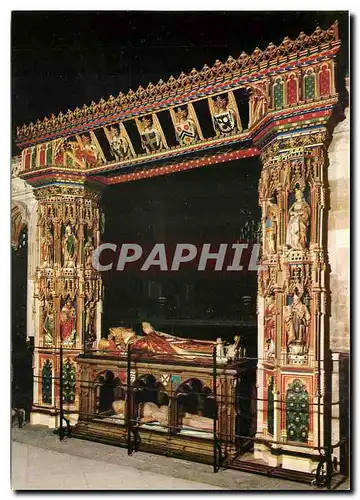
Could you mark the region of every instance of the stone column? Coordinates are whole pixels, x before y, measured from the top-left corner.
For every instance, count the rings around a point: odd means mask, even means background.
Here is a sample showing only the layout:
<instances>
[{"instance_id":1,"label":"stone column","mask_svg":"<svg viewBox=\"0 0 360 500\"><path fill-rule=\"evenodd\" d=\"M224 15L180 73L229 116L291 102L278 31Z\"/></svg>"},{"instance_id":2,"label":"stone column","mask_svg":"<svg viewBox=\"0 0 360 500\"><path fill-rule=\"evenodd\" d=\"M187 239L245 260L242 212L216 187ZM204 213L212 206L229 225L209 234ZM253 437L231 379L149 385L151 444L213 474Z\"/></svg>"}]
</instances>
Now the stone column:
<instances>
[{"instance_id":1,"label":"stone column","mask_svg":"<svg viewBox=\"0 0 360 500\"><path fill-rule=\"evenodd\" d=\"M258 398L264 400L258 416L260 430L262 421L264 431L262 437L269 440L269 448L259 444L255 448L257 457L265 459L269 464L311 472L314 466L313 459L319 453L313 448L325 444L324 437L329 426L325 409L331 389L324 383L329 370L329 344L326 332L328 316L326 305L329 292L327 276L329 271L326 252L327 238L327 158L325 142L327 138L326 129L321 129L316 133L302 135L294 133L274 139L270 144L262 146L261 157L263 168L259 185L259 194L263 225L262 266L259 276L259 295L264 304L264 313L259 316L258 372L262 380L259 384ZM267 422L267 389L266 382L274 376L273 434L269 433ZM299 452L299 443L305 458L294 457L293 452ZM270 442L282 440L283 444Z\"/></svg>"},{"instance_id":2,"label":"stone column","mask_svg":"<svg viewBox=\"0 0 360 500\"><path fill-rule=\"evenodd\" d=\"M329 322L330 330L330 348L332 352L333 364L332 387L332 439L334 443L345 437L349 427L348 413L349 389L349 365L350 335L350 107L346 106L343 120L334 129L332 141L329 147L329 160L328 177L330 192L330 205L328 225L328 245L330 269L330 286L331 294L329 308L331 313ZM346 442L334 450L334 455L340 464L339 469L343 471L348 469L348 459L346 447ZM349 78L346 79L346 87L349 94Z\"/></svg>"},{"instance_id":3,"label":"stone column","mask_svg":"<svg viewBox=\"0 0 360 500\"><path fill-rule=\"evenodd\" d=\"M101 323L99 319L102 297L102 282L98 271L94 270L91 264L91 253L99 241L100 225L100 211L99 204L100 194L96 188L80 183L76 185L43 187L35 190L38 203L37 241L40 255L37 268L35 298L41 306L35 333L37 348L35 352L34 375L37 387L31 422L44 424L53 427L58 425L59 393L59 347L63 346L63 377L76 378L76 383L70 382L63 400L65 410L72 423L76 423L78 406L78 376L75 359L79 353L96 346L96 339L101 337ZM48 359L51 363L54 380L54 395L50 402L45 402L42 390L42 369Z\"/></svg>"}]
</instances>

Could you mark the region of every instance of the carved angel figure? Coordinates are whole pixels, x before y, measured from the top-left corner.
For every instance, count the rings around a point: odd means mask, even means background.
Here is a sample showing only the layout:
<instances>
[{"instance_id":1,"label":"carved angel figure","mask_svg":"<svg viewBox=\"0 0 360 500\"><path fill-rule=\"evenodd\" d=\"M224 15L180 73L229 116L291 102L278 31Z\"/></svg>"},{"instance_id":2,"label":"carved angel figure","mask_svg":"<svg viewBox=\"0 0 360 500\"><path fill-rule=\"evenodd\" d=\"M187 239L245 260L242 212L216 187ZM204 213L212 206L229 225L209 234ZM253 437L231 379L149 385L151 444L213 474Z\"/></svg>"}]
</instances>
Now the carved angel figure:
<instances>
[{"instance_id":1,"label":"carved angel figure","mask_svg":"<svg viewBox=\"0 0 360 500\"><path fill-rule=\"evenodd\" d=\"M217 136L242 132L242 128L240 118L237 107L236 102L232 93L227 95L219 96L214 100L209 101L210 109L212 116L214 129Z\"/></svg>"},{"instance_id":2,"label":"carved angel figure","mask_svg":"<svg viewBox=\"0 0 360 500\"><path fill-rule=\"evenodd\" d=\"M198 136L197 129L196 125L194 121L189 115L188 109L186 108L178 108L174 114L175 120L175 128L176 138L181 146L185 146L193 144L198 140Z\"/></svg>"},{"instance_id":3,"label":"carved angel figure","mask_svg":"<svg viewBox=\"0 0 360 500\"><path fill-rule=\"evenodd\" d=\"M160 131L154 123L154 120L152 116L146 116L141 120L140 131L141 143L143 148L147 154L160 151L163 147L163 140Z\"/></svg>"},{"instance_id":4,"label":"carved angel figure","mask_svg":"<svg viewBox=\"0 0 360 500\"><path fill-rule=\"evenodd\" d=\"M129 156L133 156L131 154L129 142L126 137L121 134L119 129L115 127L110 127L109 140L111 153L117 161L121 161Z\"/></svg>"}]
</instances>

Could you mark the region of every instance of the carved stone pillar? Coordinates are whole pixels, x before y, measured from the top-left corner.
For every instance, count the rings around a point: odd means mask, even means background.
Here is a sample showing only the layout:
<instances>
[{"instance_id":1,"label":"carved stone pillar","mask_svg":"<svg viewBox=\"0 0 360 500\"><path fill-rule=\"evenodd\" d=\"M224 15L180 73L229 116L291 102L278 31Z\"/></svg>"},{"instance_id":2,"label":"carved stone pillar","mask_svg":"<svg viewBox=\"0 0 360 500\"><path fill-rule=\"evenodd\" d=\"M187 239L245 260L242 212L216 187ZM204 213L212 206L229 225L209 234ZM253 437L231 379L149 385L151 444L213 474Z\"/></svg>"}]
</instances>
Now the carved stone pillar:
<instances>
[{"instance_id":1,"label":"carved stone pillar","mask_svg":"<svg viewBox=\"0 0 360 500\"><path fill-rule=\"evenodd\" d=\"M63 346L63 377L67 382L63 397L64 408L71 420L75 421L78 408L78 379L74 358L85 349L90 349L96 346L96 339L100 337L102 301L102 284L100 274L90 265L92 252L99 241L100 225L99 190L80 183L72 186L49 186L36 189L35 194L38 200L38 214L37 237L39 249L35 296L40 305L40 312L35 335L35 362L34 375L37 387L31 419L32 423L44 423L50 426L58 425L57 417L59 405L59 347ZM45 364L51 366L53 381L53 398L44 393L43 372Z\"/></svg>"},{"instance_id":2,"label":"carved stone pillar","mask_svg":"<svg viewBox=\"0 0 360 500\"><path fill-rule=\"evenodd\" d=\"M259 187L259 202L262 209L263 239L261 264L262 268L259 272L259 302L263 304L259 309L265 312L258 317L259 360L258 364L259 376L264 378L259 384L258 398L264 400L263 409L258 415L258 437L269 439L269 446L256 445L256 455L271 463L310 472L314 468L313 460L318 454L314 447L324 446L327 422L326 411L328 389L325 384L329 356L327 332L328 315L325 306L328 294L327 275L328 271L326 247L327 241L327 209L326 203L327 175L326 132L319 132L306 135L289 135L284 138L277 138L262 149L261 158L263 167ZM268 395L269 381L274 385L271 415L266 411ZM293 451L299 451L299 443L302 447L303 458L291 456Z\"/></svg>"},{"instance_id":3,"label":"carved stone pillar","mask_svg":"<svg viewBox=\"0 0 360 500\"><path fill-rule=\"evenodd\" d=\"M35 318L38 313L37 305L34 301L34 289L36 277L36 269L38 261L38 247L36 238L37 230L37 201L33 193L32 187L23 180L18 177L19 172L21 169L21 158L16 156L13 160L12 169L12 212L18 210L21 217L20 224L27 226L28 238L28 260L27 277L24 276L25 281L27 278L27 319L26 338L34 337L35 329ZM11 228L16 232L16 227Z\"/></svg>"}]
</instances>

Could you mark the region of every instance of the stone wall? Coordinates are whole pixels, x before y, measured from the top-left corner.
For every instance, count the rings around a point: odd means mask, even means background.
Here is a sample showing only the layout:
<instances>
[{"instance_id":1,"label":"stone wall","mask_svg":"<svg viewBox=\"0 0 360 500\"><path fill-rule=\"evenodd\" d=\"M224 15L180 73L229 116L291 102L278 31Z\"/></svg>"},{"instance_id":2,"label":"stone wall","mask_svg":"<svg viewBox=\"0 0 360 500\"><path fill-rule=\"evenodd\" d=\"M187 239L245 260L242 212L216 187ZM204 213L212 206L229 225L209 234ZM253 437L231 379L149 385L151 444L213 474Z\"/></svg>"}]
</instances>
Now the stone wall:
<instances>
[{"instance_id":1,"label":"stone wall","mask_svg":"<svg viewBox=\"0 0 360 500\"><path fill-rule=\"evenodd\" d=\"M328 175L330 191L330 207L328 224L328 243L330 267L331 312L330 321L330 349L334 352L341 352L348 351L350 346L350 127L349 106L345 111L345 119L336 126L329 149L329 162Z\"/></svg>"},{"instance_id":2,"label":"stone wall","mask_svg":"<svg viewBox=\"0 0 360 500\"><path fill-rule=\"evenodd\" d=\"M335 448L332 454L336 459L339 465L338 470L347 476L349 469L349 449L348 445L349 427L349 395L350 391L349 376L350 322L350 115L350 111L348 106L345 110L345 119L336 126L329 149L329 162L328 175L330 191L330 200L328 244L330 267L330 290L331 294L330 311L330 348L332 352L331 409L331 440L333 445L342 441L340 446Z\"/></svg>"}]
</instances>

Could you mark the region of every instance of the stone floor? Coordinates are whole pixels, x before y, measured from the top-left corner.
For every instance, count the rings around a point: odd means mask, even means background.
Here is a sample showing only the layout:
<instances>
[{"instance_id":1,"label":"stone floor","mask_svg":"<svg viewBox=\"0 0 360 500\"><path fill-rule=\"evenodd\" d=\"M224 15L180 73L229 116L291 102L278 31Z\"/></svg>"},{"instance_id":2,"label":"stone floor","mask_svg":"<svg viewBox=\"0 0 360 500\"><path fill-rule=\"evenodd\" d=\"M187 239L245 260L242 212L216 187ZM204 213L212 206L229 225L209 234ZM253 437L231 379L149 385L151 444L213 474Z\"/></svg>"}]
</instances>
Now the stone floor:
<instances>
[{"instance_id":1,"label":"stone floor","mask_svg":"<svg viewBox=\"0 0 360 500\"><path fill-rule=\"evenodd\" d=\"M311 486L249 473L230 470L222 470L214 474L211 466L147 453L139 452L129 457L126 449L72 438L62 442L48 428L27 425L21 429L12 428L12 489L17 490L143 490L286 490L290 491L303 490L314 490ZM338 488L346 491L350 487L347 481Z\"/></svg>"}]
</instances>

